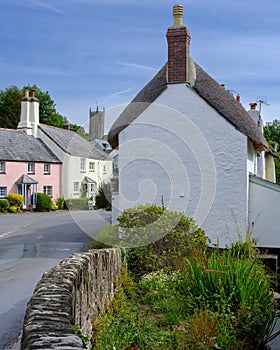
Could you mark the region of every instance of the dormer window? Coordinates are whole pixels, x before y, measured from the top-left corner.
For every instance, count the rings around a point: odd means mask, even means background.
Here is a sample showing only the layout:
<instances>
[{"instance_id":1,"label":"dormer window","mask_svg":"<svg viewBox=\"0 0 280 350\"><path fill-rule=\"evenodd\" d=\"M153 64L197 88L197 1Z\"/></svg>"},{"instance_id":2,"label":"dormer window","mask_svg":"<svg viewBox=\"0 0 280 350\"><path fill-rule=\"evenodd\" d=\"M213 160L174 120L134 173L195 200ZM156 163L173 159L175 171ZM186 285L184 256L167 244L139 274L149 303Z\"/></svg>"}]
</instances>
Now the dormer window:
<instances>
[{"instance_id":1,"label":"dormer window","mask_svg":"<svg viewBox=\"0 0 280 350\"><path fill-rule=\"evenodd\" d=\"M35 174L35 163L28 163L28 174Z\"/></svg>"}]
</instances>

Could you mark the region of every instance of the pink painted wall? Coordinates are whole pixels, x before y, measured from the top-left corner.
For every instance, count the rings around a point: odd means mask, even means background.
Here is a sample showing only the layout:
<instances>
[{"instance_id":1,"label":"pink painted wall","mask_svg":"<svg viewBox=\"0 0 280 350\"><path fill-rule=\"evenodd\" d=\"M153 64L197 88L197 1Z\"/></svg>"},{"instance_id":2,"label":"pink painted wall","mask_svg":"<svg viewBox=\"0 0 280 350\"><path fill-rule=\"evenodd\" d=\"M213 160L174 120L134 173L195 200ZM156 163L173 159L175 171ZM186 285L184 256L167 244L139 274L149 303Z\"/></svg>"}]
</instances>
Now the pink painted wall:
<instances>
[{"instance_id":1,"label":"pink painted wall","mask_svg":"<svg viewBox=\"0 0 280 350\"><path fill-rule=\"evenodd\" d=\"M43 186L52 186L52 196L53 200L54 200L61 195L61 164L56 164L50 163L50 174L44 174L44 163L35 163L35 174L28 174L28 162L21 162L5 161L5 174L0 174L0 187L7 187L7 194L13 193L17 193L17 187L16 183L19 178L23 175L27 175L34 180L38 182L38 192L43 192Z\"/></svg>"}]
</instances>

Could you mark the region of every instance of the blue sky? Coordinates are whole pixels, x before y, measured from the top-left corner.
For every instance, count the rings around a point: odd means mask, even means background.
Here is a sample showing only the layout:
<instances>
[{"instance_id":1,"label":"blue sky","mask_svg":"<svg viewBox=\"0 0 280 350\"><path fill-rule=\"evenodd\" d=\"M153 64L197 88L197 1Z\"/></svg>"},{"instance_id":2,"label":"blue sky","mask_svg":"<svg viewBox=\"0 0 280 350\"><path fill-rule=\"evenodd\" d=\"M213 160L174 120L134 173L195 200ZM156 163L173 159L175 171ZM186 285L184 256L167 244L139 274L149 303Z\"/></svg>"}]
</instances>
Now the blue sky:
<instances>
[{"instance_id":1,"label":"blue sky","mask_svg":"<svg viewBox=\"0 0 280 350\"><path fill-rule=\"evenodd\" d=\"M87 122L89 107L106 108L106 129L109 128L121 107L115 107L128 103L143 86L148 82L167 60L166 30L173 23L172 8L176 1L161 0L0 0L1 7L0 18L0 91L15 84L20 88L27 84L35 84L44 91L49 91L56 104L58 112L68 117L71 122L83 125ZM233 1L217 0L189 0L179 2L184 5L184 22L191 34L191 54L195 61L200 65L217 81L225 84L226 88L241 95L241 101L246 109L249 103L260 99L267 100L270 106L262 105L262 114L265 121L280 119L280 3L276 0L237 0Z\"/></svg>"}]
</instances>

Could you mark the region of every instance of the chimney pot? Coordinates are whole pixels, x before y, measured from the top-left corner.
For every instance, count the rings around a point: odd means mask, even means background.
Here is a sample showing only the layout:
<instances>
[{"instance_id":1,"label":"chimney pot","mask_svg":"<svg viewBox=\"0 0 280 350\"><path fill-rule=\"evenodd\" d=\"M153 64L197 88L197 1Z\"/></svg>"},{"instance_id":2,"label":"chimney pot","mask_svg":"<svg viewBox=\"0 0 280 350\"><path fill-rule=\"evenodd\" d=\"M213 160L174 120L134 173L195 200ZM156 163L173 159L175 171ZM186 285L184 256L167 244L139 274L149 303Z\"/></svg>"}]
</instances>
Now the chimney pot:
<instances>
[{"instance_id":1,"label":"chimney pot","mask_svg":"<svg viewBox=\"0 0 280 350\"><path fill-rule=\"evenodd\" d=\"M183 6L179 4L175 4L177 5L174 5L173 10L174 22L174 26L182 26L183 24Z\"/></svg>"},{"instance_id":2,"label":"chimney pot","mask_svg":"<svg viewBox=\"0 0 280 350\"><path fill-rule=\"evenodd\" d=\"M236 100L239 104L241 99L239 93L236 97Z\"/></svg>"},{"instance_id":3,"label":"chimney pot","mask_svg":"<svg viewBox=\"0 0 280 350\"><path fill-rule=\"evenodd\" d=\"M190 43L191 38L188 29L184 26L182 22L183 12L183 5L176 5L173 7L174 25L169 27L166 34L168 46L168 58L167 81L169 83L186 83L189 81L188 72L189 59Z\"/></svg>"},{"instance_id":4,"label":"chimney pot","mask_svg":"<svg viewBox=\"0 0 280 350\"><path fill-rule=\"evenodd\" d=\"M25 89L25 98L28 98L29 96L29 89Z\"/></svg>"},{"instance_id":5,"label":"chimney pot","mask_svg":"<svg viewBox=\"0 0 280 350\"><path fill-rule=\"evenodd\" d=\"M35 97L35 91L33 90L31 90L30 97L33 98Z\"/></svg>"},{"instance_id":6,"label":"chimney pot","mask_svg":"<svg viewBox=\"0 0 280 350\"><path fill-rule=\"evenodd\" d=\"M225 84L220 84L220 85L224 90L225 88Z\"/></svg>"},{"instance_id":7,"label":"chimney pot","mask_svg":"<svg viewBox=\"0 0 280 350\"><path fill-rule=\"evenodd\" d=\"M253 110L255 110L257 105L257 103L253 102L255 103L250 103L249 106L250 104L250 109Z\"/></svg>"}]
</instances>

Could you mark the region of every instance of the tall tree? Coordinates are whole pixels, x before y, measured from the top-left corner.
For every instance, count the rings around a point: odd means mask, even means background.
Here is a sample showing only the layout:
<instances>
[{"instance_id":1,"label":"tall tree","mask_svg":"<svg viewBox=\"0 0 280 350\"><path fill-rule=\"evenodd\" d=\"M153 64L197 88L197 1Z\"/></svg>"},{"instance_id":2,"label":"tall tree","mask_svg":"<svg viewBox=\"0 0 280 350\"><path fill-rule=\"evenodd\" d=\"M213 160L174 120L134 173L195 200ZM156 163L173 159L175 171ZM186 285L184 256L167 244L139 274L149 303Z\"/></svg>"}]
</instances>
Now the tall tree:
<instances>
[{"instance_id":1,"label":"tall tree","mask_svg":"<svg viewBox=\"0 0 280 350\"><path fill-rule=\"evenodd\" d=\"M22 91L15 86L10 86L12 87L0 91L0 127L7 128L15 129L19 123L21 110L21 105Z\"/></svg>"}]
</instances>

